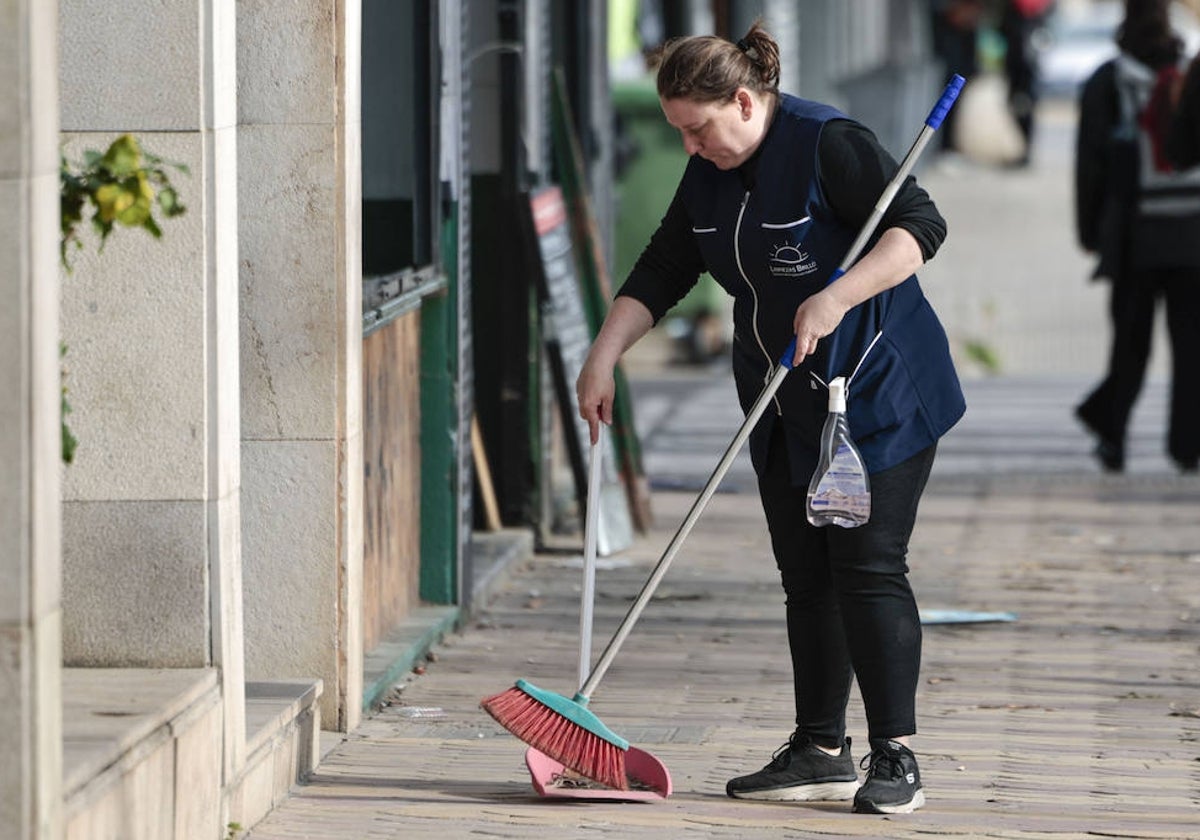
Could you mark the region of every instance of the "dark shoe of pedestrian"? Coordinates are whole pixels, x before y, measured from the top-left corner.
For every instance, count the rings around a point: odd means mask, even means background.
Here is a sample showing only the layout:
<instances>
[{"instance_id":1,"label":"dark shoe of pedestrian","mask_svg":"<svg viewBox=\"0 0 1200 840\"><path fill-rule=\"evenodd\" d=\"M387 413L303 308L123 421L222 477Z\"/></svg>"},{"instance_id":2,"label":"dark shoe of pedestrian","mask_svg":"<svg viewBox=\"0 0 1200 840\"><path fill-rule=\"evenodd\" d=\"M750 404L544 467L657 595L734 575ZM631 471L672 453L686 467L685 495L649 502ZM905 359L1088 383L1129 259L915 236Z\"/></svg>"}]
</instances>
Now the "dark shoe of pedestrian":
<instances>
[{"instance_id":1,"label":"dark shoe of pedestrian","mask_svg":"<svg viewBox=\"0 0 1200 840\"><path fill-rule=\"evenodd\" d=\"M727 794L734 798L774 801L831 801L852 799L858 786L857 774L850 752L850 738L846 739L838 756L831 756L815 745L808 736L796 731L789 740L774 753L771 761L761 771L729 780L726 788Z\"/></svg>"},{"instance_id":2,"label":"dark shoe of pedestrian","mask_svg":"<svg viewBox=\"0 0 1200 840\"><path fill-rule=\"evenodd\" d=\"M1104 471L1118 473L1124 471L1125 461L1124 443L1107 438L1087 416L1081 407L1075 409L1075 416L1087 431L1096 438L1097 443L1093 453Z\"/></svg>"},{"instance_id":3,"label":"dark shoe of pedestrian","mask_svg":"<svg viewBox=\"0 0 1200 840\"><path fill-rule=\"evenodd\" d=\"M855 795L853 811L857 813L896 814L910 813L926 804L916 759L911 750L897 741L885 739L871 739L871 753L862 760L867 772L864 782Z\"/></svg>"},{"instance_id":4,"label":"dark shoe of pedestrian","mask_svg":"<svg viewBox=\"0 0 1200 840\"><path fill-rule=\"evenodd\" d=\"M1200 458L1194 457L1192 458L1179 458L1175 459L1175 463L1181 474L1186 475L1193 475L1200 472Z\"/></svg>"},{"instance_id":5,"label":"dark shoe of pedestrian","mask_svg":"<svg viewBox=\"0 0 1200 840\"><path fill-rule=\"evenodd\" d=\"M1125 464L1124 448L1121 444L1102 439L1097 443L1094 454L1105 472L1116 473L1123 472Z\"/></svg>"}]
</instances>

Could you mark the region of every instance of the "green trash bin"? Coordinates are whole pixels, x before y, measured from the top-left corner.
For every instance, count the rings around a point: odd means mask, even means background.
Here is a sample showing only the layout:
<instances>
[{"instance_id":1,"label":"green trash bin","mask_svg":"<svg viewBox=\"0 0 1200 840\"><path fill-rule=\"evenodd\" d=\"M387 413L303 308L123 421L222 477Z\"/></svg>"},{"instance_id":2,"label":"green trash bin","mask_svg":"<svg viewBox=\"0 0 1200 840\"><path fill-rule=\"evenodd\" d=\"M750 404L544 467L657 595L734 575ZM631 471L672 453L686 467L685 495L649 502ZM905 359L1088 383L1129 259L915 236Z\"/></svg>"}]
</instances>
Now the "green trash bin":
<instances>
[{"instance_id":1,"label":"green trash bin","mask_svg":"<svg viewBox=\"0 0 1200 840\"><path fill-rule=\"evenodd\" d=\"M626 277L663 217L678 185L688 160L678 132L665 121L652 77L637 80L614 82L612 86L613 105L618 119L617 146L618 170L615 192L617 204L614 249L614 277L618 284ZM724 354L731 338L731 299L706 272L691 291L672 311L661 326L672 338L679 362L703 363Z\"/></svg>"}]
</instances>

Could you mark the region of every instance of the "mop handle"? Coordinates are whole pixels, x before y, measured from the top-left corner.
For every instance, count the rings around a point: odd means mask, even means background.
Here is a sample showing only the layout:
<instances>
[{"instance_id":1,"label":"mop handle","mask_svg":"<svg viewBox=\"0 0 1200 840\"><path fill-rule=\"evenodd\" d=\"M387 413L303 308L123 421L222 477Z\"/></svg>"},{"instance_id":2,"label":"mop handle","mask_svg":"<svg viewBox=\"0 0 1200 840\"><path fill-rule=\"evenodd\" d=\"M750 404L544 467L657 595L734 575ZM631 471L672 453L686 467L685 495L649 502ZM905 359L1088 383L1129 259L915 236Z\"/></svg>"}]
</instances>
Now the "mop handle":
<instances>
[{"instance_id":1,"label":"mop handle","mask_svg":"<svg viewBox=\"0 0 1200 840\"><path fill-rule=\"evenodd\" d=\"M579 692L583 699L589 698L607 671L621 646L665 575L676 554L731 465L735 457L791 369L795 346L794 337L786 352L761 393L747 414L745 419L660 559ZM932 135L941 124L965 83L963 77L955 74L930 113L908 153L888 185L833 278L840 276L857 258Z\"/></svg>"},{"instance_id":2,"label":"mop handle","mask_svg":"<svg viewBox=\"0 0 1200 840\"><path fill-rule=\"evenodd\" d=\"M600 496L601 462L600 458L602 435L590 446L588 484L585 518L584 571L581 601L580 622L579 684L583 685L590 672L591 650L595 581L595 571L598 540L598 525Z\"/></svg>"}]
</instances>

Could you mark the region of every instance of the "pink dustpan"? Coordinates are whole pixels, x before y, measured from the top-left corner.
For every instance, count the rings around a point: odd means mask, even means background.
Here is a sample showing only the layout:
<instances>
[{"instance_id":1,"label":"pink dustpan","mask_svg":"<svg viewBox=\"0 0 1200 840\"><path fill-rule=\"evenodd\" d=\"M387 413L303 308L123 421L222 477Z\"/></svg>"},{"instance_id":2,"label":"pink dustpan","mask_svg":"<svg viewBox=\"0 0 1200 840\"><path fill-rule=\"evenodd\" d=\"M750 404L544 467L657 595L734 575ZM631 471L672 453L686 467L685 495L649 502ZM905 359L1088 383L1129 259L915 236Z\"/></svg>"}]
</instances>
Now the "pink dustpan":
<instances>
[{"instance_id":1,"label":"pink dustpan","mask_svg":"<svg viewBox=\"0 0 1200 840\"><path fill-rule=\"evenodd\" d=\"M526 751L525 758L535 790L543 797L632 801L665 799L672 793L672 785L670 775L665 765L649 752L630 746L626 753L626 773L634 787L644 788L625 791L602 787L582 787L561 784L560 780L567 771L562 764L532 747Z\"/></svg>"}]
</instances>

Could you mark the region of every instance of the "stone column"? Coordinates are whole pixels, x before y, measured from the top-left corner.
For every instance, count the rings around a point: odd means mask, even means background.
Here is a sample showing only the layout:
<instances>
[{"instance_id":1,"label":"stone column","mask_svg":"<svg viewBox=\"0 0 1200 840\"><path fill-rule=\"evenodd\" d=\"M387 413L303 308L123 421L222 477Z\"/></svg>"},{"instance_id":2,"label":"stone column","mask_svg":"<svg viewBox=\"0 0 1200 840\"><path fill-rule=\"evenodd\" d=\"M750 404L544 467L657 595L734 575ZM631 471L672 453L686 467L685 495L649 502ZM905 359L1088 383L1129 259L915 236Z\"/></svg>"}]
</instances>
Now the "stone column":
<instances>
[{"instance_id":1,"label":"stone column","mask_svg":"<svg viewBox=\"0 0 1200 840\"><path fill-rule=\"evenodd\" d=\"M235 0L61 0L60 30L63 129L69 155L106 147L117 133L132 131L147 150L191 169L173 177L188 211L182 218L162 221L163 237L158 242L142 231L117 230L101 253L89 242L63 286L62 318L79 446L75 464L67 470L63 496L64 646L67 665L142 667L220 667L225 705L225 771L234 774L244 758L244 692L241 623L239 372L238 359Z\"/></svg>"},{"instance_id":2,"label":"stone column","mask_svg":"<svg viewBox=\"0 0 1200 840\"><path fill-rule=\"evenodd\" d=\"M0 390L0 551L0 757L0 824L5 835L21 840L56 840L62 832L61 642L59 473L60 469L58 334L58 136L55 0L19 0L6 4L0 19L0 72L7 81L0 92Z\"/></svg>"},{"instance_id":3,"label":"stone column","mask_svg":"<svg viewBox=\"0 0 1200 840\"><path fill-rule=\"evenodd\" d=\"M245 477L243 492L246 571L246 662L250 680L314 675L323 679L322 725L346 732L358 725L362 703L362 488L361 325L360 4L355 0L238 0L238 119L240 124L242 449Z\"/></svg>"}]
</instances>

